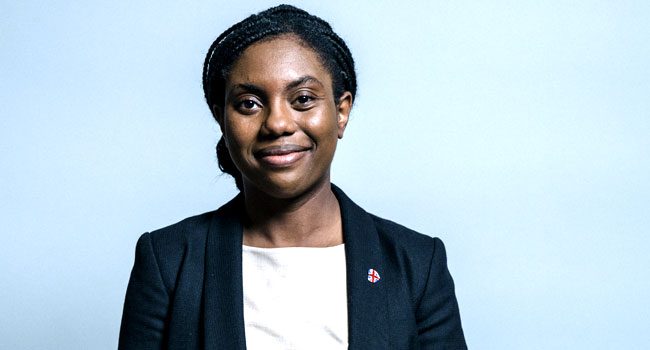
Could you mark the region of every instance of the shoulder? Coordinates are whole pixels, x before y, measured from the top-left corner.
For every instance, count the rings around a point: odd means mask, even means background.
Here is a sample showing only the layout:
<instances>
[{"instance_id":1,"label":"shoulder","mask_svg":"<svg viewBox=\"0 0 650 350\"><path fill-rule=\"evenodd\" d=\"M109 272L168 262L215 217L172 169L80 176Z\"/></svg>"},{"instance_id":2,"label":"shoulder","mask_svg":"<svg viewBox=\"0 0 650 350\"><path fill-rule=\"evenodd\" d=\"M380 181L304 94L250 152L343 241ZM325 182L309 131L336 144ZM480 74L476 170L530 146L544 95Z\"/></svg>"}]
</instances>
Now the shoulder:
<instances>
[{"instance_id":1,"label":"shoulder","mask_svg":"<svg viewBox=\"0 0 650 350\"><path fill-rule=\"evenodd\" d=\"M344 231L349 233L345 240L353 244L356 249L351 249L357 254L375 257L382 261L383 268L400 276L401 286L407 288L411 300L415 305L424 293L429 274L433 271L444 267L446 256L442 242L439 238L424 234L392 221L367 212L357 205L338 188L333 187L341 206L344 224Z\"/></svg>"},{"instance_id":2,"label":"shoulder","mask_svg":"<svg viewBox=\"0 0 650 350\"><path fill-rule=\"evenodd\" d=\"M393 247L394 252L413 263L418 263L414 266L429 266L431 261L435 255L442 255L446 256L443 242L438 237L426 235L392 221L372 214L368 214L374 222L379 238L383 245Z\"/></svg>"},{"instance_id":3,"label":"shoulder","mask_svg":"<svg viewBox=\"0 0 650 350\"><path fill-rule=\"evenodd\" d=\"M420 233L407 227L390 220L369 213L351 200L341 189L332 184L332 189L339 201L341 209L344 225L351 231L357 231L357 230L369 232L367 226L372 226L376 232L382 244L386 244L391 246L398 250L404 250L410 252L416 255L422 255L431 257L431 252L435 249L436 245L442 245L440 239ZM363 239L369 239L369 235L365 234Z\"/></svg>"},{"instance_id":4,"label":"shoulder","mask_svg":"<svg viewBox=\"0 0 650 350\"><path fill-rule=\"evenodd\" d=\"M367 226L372 226L378 237L382 245L386 247L392 247L393 250L411 254L415 257L430 258L437 245L442 245L440 239L421 233L395 222L378 216L368 212L352 201L340 188L333 186L333 190L339 200L343 216L344 222L355 223L349 228L366 231ZM369 238L366 234L365 238Z\"/></svg>"},{"instance_id":5,"label":"shoulder","mask_svg":"<svg viewBox=\"0 0 650 350\"><path fill-rule=\"evenodd\" d=\"M380 244L386 257L396 263L399 269L404 275L404 282L411 287L411 298L415 303L422 296L427 280L426 276L433 270L446 266L446 255L444 245L441 239L420 233L402 225L372 214L368 214L374 222Z\"/></svg>"},{"instance_id":6,"label":"shoulder","mask_svg":"<svg viewBox=\"0 0 650 350\"><path fill-rule=\"evenodd\" d=\"M407 248L415 248L415 250L424 250L429 252L429 254L436 244L443 244L439 238L423 234L393 221L368 213L368 214L374 223L380 237L393 243L394 245Z\"/></svg>"},{"instance_id":7,"label":"shoulder","mask_svg":"<svg viewBox=\"0 0 650 350\"><path fill-rule=\"evenodd\" d=\"M204 262L207 238L211 229L220 219L233 216L235 198L216 210L189 217L168 226L144 233L138 240L136 254L145 258L150 266L156 266L168 290L172 290L183 266L189 266L189 270L197 272L202 269Z\"/></svg>"},{"instance_id":8,"label":"shoulder","mask_svg":"<svg viewBox=\"0 0 650 350\"><path fill-rule=\"evenodd\" d=\"M186 218L180 221L162 228L157 229L150 232L148 234L154 246L172 248L184 245L188 242L206 233L209 228L212 219L216 211L208 212Z\"/></svg>"},{"instance_id":9,"label":"shoulder","mask_svg":"<svg viewBox=\"0 0 650 350\"><path fill-rule=\"evenodd\" d=\"M443 348L466 349L455 292L454 283L447 266L447 257L443 242L438 238L425 235L389 220L384 219L372 214L368 214L374 222L383 252L398 266L398 270L402 273L402 283L408 293L416 318L420 344L422 348L431 348L438 344L444 344Z\"/></svg>"},{"instance_id":10,"label":"shoulder","mask_svg":"<svg viewBox=\"0 0 650 350\"><path fill-rule=\"evenodd\" d=\"M154 255L158 260L161 265L178 265L188 247L198 245L205 241L205 238L209 230L211 220L216 211L212 211L187 218L173 224L143 234L138 241L138 245L146 244L150 244Z\"/></svg>"},{"instance_id":11,"label":"shoulder","mask_svg":"<svg viewBox=\"0 0 650 350\"><path fill-rule=\"evenodd\" d=\"M171 225L142 234L137 242L136 251L136 266L139 264L151 266L155 266L168 292L172 291L180 268L188 259L188 254L195 257L189 260L202 260L204 249L200 247L204 245L214 211L187 218Z\"/></svg>"},{"instance_id":12,"label":"shoulder","mask_svg":"<svg viewBox=\"0 0 650 350\"><path fill-rule=\"evenodd\" d=\"M162 228L157 229L145 235L149 235L153 245L166 253L180 249L189 245L198 243L203 244L208 233L215 220L221 218L234 216L239 207L240 196L237 196L216 210L207 212L186 218L180 221Z\"/></svg>"},{"instance_id":13,"label":"shoulder","mask_svg":"<svg viewBox=\"0 0 650 350\"><path fill-rule=\"evenodd\" d=\"M138 246L146 244L150 245L154 256L158 261L161 271L169 271L167 278L172 281L181 265L190 263L198 266L202 263L205 254L206 240L213 226L238 217L241 204L241 196L237 196L216 210L189 217L180 221L165 227L143 234L138 242Z\"/></svg>"}]
</instances>

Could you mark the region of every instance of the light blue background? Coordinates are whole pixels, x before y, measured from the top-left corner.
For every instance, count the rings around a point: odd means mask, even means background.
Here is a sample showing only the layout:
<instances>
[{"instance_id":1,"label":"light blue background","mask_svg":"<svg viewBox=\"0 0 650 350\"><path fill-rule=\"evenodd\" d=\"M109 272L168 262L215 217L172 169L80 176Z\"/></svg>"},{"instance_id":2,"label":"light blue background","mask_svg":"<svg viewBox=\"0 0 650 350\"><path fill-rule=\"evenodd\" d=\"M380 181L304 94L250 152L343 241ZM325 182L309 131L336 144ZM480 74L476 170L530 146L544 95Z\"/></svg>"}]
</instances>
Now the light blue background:
<instances>
[{"instance_id":1,"label":"light blue background","mask_svg":"<svg viewBox=\"0 0 650 350\"><path fill-rule=\"evenodd\" d=\"M650 1L512 1L420 1L398 5L396 1L315 1L295 3L328 20L349 45L357 61L360 89L349 127L335 159L332 179L365 209L445 240L468 343L472 349L650 349L650 251ZM0 349L112 349L116 347L123 299L139 234L215 208L236 194L231 179L218 175L213 149L220 134L202 98L201 71L204 55L212 40L232 23L276 3L265 1L176 1L2 1L0 7L0 222Z\"/></svg>"}]
</instances>

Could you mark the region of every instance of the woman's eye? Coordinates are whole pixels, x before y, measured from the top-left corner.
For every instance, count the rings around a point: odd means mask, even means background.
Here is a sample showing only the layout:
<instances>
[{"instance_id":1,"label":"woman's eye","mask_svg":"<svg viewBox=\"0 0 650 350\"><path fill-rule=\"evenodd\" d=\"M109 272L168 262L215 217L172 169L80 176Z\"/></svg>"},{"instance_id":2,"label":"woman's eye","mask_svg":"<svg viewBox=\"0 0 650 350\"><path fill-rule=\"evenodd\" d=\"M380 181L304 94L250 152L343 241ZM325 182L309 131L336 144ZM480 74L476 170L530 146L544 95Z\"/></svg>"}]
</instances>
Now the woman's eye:
<instances>
[{"instance_id":1,"label":"woman's eye","mask_svg":"<svg viewBox=\"0 0 650 350\"><path fill-rule=\"evenodd\" d=\"M297 97L296 97L293 103L295 108L300 109L307 109L311 107L312 107L313 103L316 98L312 96L308 95L301 95Z\"/></svg>"},{"instance_id":2,"label":"woman's eye","mask_svg":"<svg viewBox=\"0 0 650 350\"><path fill-rule=\"evenodd\" d=\"M252 112L256 110L260 107L258 103L255 100L251 99L247 99L241 101L236 104L236 108L240 111L243 112L248 113Z\"/></svg>"},{"instance_id":3,"label":"woman's eye","mask_svg":"<svg viewBox=\"0 0 650 350\"><path fill-rule=\"evenodd\" d=\"M301 104L305 104L311 101L312 99L312 97L304 95L303 96L299 96L296 100L297 102Z\"/></svg>"}]
</instances>

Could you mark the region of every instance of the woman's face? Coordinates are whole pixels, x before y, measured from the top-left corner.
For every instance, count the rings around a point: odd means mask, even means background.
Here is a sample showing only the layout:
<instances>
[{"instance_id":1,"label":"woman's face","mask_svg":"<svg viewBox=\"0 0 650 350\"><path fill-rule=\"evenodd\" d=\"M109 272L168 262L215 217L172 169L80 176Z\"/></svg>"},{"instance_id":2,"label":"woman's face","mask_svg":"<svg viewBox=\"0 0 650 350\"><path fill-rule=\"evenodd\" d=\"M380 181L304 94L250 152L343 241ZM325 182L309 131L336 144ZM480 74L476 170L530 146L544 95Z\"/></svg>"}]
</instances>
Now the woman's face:
<instances>
[{"instance_id":1,"label":"woman's face","mask_svg":"<svg viewBox=\"0 0 650 350\"><path fill-rule=\"evenodd\" d=\"M281 36L277 38L256 43L247 48L233 66L226 84L224 111L215 108L214 112L219 120L227 147L234 163L242 174L245 190L259 190L276 198L290 198L298 196L320 185L329 185L330 168L338 139L343 136L352 103L351 93L347 92L338 98L333 96L331 76L322 64L316 52L303 44L294 36Z\"/></svg>"}]
</instances>

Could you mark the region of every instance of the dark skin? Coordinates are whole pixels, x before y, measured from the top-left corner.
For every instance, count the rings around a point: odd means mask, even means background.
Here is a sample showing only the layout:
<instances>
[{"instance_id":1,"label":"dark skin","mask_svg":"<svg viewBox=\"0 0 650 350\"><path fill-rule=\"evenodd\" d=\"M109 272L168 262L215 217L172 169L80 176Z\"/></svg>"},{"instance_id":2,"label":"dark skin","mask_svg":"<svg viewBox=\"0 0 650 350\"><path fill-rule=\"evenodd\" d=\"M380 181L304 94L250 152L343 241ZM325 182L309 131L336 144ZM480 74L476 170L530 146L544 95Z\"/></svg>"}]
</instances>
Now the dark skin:
<instances>
[{"instance_id":1,"label":"dark skin","mask_svg":"<svg viewBox=\"0 0 650 350\"><path fill-rule=\"evenodd\" d=\"M233 66L227 82L224 108L213 107L233 161L243 176L243 191L246 205L247 219L244 225L244 245L259 247L327 247L344 243L339 205L331 189L330 169L338 140L343 137L352 105L352 96L348 91L336 98L333 93L331 76L320 60L318 54L294 36L285 35L256 43L247 48Z\"/></svg>"}]
</instances>

